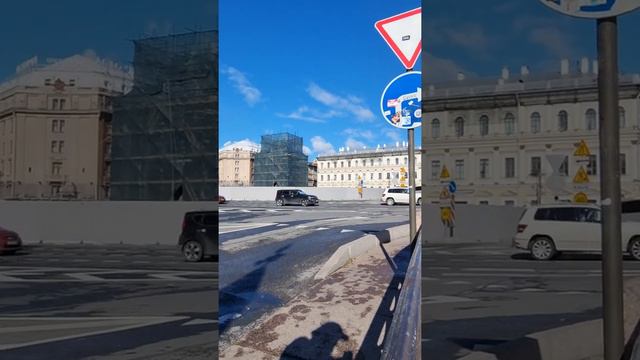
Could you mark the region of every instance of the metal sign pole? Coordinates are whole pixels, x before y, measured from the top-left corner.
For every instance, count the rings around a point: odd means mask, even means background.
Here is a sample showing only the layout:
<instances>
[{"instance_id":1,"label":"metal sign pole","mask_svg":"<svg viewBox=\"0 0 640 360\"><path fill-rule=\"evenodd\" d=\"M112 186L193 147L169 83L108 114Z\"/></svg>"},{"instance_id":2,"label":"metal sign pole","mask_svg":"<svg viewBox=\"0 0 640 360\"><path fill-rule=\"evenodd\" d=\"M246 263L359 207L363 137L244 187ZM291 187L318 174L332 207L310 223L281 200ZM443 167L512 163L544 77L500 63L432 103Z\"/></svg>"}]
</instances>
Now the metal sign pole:
<instances>
[{"instance_id":1,"label":"metal sign pole","mask_svg":"<svg viewBox=\"0 0 640 360\"><path fill-rule=\"evenodd\" d=\"M409 186L410 194L409 192L410 216L410 241L414 240L416 233L416 209L415 186L415 157L414 134L414 129L410 128L408 131L408 140L409 144L408 155L408 166Z\"/></svg>"},{"instance_id":2,"label":"metal sign pole","mask_svg":"<svg viewBox=\"0 0 640 360\"><path fill-rule=\"evenodd\" d=\"M604 354L606 360L619 360L623 352L624 344L622 282L621 216L619 153L618 82L617 35L617 17L608 17L597 20L597 41L599 70L598 75L600 138L601 196L602 212L602 275L604 319Z\"/></svg>"}]
</instances>

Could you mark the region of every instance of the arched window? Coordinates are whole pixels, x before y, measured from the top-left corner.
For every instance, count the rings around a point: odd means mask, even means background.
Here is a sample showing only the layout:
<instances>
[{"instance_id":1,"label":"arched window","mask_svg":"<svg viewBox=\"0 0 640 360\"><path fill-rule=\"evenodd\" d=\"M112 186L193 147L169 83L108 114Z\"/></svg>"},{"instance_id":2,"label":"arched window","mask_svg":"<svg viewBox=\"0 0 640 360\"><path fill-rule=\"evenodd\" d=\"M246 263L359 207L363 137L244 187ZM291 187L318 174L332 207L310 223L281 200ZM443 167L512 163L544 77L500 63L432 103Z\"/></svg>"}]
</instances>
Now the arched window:
<instances>
[{"instance_id":1,"label":"arched window","mask_svg":"<svg viewBox=\"0 0 640 360\"><path fill-rule=\"evenodd\" d=\"M434 119L432 122L432 138L439 138L440 134L440 123L438 119Z\"/></svg>"},{"instance_id":2,"label":"arched window","mask_svg":"<svg viewBox=\"0 0 640 360\"><path fill-rule=\"evenodd\" d=\"M515 130L515 118L513 114L508 112L505 116L505 133L506 135L510 135L514 134Z\"/></svg>"},{"instance_id":3,"label":"arched window","mask_svg":"<svg viewBox=\"0 0 640 360\"><path fill-rule=\"evenodd\" d=\"M539 112L535 112L531 114L531 132L534 133L539 133L541 130L541 118Z\"/></svg>"},{"instance_id":4,"label":"arched window","mask_svg":"<svg viewBox=\"0 0 640 360\"><path fill-rule=\"evenodd\" d=\"M568 127L568 113L563 110L558 113L558 130L561 132L567 131Z\"/></svg>"},{"instance_id":5,"label":"arched window","mask_svg":"<svg viewBox=\"0 0 640 360\"><path fill-rule=\"evenodd\" d=\"M619 109L619 124L620 128L625 128L626 126L626 113L624 107L620 106Z\"/></svg>"},{"instance_id":6,"label":"arched window","mask_svg":"<svg viewBox=\"0 0 640 360\"><path fill-rule=\"evenodd\" d=\"M589 130L595 130L596 128L596 113L594 109L588 109L585 114L585 121L586 129Z\"/></svg>"},{"instance_id":7,"label":"arched window","mask_svg":"<svg viewBox=\"0 0 640 360\"><path fill-rule=\"evenodd\" d=\"M488 116L484 115L482 115L479 120L480 130L480 135L483 136L487 136L489 132L489 120Z\"/></svg>"},{"instance_id":8,"label":"arched window","mask_svg":"<svg viewBox=\"0 0 640 360\"><path fill-rule=\"evenodd\" d=\"M464 136L464 120L462 117L458 117L455 121L454 123L455 129L455 133L456 137L460 137Z\"/></svg>"}]
</instances>

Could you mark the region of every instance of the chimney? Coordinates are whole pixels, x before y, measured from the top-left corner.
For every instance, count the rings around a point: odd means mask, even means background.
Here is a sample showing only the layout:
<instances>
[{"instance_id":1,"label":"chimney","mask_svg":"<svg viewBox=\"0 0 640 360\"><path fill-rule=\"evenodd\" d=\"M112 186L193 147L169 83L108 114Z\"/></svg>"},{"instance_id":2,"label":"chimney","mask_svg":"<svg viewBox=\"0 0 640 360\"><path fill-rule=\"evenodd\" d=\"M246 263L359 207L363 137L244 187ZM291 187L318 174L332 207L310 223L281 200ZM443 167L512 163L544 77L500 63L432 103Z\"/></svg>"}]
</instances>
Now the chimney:
<instances>
[{"instance_id":1,"label":"chimney","mask_svg":"<svg viewBox=\"0 0 640 360\"><path fill-rule=\"evenodd\" d=\"M593 74L597 75L598 73L599 68L598 65L598 60L593 60L592 65L592 70Z\"/></svg>"},{"instance_id":2,"label":"chimney","mask_svg":"<svg viewBox=\"0 0 640 360\"><path fill-rule=\"evenodd\" d=\"M523 65L522 67L521 65L521 76L526 77L524 76L528 76L530 73L529 69L527 65Z\"/></svg>"},{"instance_id":3,"label":"chimney","mask_svg":"<svg viewBox=\"0 0 640 360\"><path fill-rule=\"evenodd\" d=\"M581 58L580 69L582 75L585 75L589 73L589 59L586 57Z\"/></svg>"},{"instance_id":4,"label":"chimney","mask_svg":"<svg viewBox=\"0 0 640 360\"><path fill-rule=\"evenodd\" d=\"M508 80L509 78L509 70L507 66L503 66L502 71L501 78L505 80Z\"/></svg>"},{"instance_id":5,"label":"chimney","mask_svg":"<svg viewBox=\"0 0 640 360\"><path fill-rule=\"evenodd\" d=\"M562 59L561 62L561 75L568 75L569 73L569 60L567 59Z\"/></svg>"},{"instance_id":6,"label":"chimney","mask_svg":"<svg viewBox=\"0 0 640 360\"><path fill-rule=\"evenodd\" d=\"M457 80L461 81L464 80L465 80L465 76L464 73L460 72L458 72L457 76Z\"/></svg>"}]
</instances>

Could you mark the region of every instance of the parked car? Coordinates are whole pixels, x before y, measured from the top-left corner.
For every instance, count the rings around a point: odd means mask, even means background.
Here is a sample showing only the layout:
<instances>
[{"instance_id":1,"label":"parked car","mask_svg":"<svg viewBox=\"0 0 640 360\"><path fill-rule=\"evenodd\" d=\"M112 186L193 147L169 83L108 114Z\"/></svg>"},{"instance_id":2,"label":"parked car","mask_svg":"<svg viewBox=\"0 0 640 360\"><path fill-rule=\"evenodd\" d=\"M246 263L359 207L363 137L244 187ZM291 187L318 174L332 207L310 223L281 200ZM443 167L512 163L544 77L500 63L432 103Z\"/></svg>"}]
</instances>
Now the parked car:
<instances>
[{"instance_id":1,"label":"parked car","mask_svg":"<svg viewBox=\"0 0 640 360\"><path fill-rule=\"evenodd\" d=\"M303 191L298 189L286 189L284 190L277 190L275 201L277 206L292 205L303 205L301 206L315 205L315 206L319 205L319 200L317 196L307 194Z\"/></svg>"},{"instance_id":2,"label":"parked car","mask_svg":"<svg viewBox=\"0 0 640 360\"><path fill-rule=\"evenodd\" d=\"M221 195L218 195L217 200L219 204L225 204L227 202L225 197Z\"/></svg>"},{"instance_id":3,"label":"parked car","mask_svg":"<svg viewBox=\"0 0 640 360\"><path fill-rule=\"evenodd\" d=\"M0 227L0 254L12 254L22 249L22 241L20 237L16 232Z\"/></svg>"},{"instance_id":4,"label":"parked car","mask_svg":"<svg viewBox=\"0 0 640 360\"><path fill-rule=\"evenodd\" d=\"M192 211L185 214L183 220L182 227L182 231L179 237L178 244L186 261L191 262L196 262L200 261L206 256L218 256L218 213L215 211Z\"/></svg>"},{"instance_id":5,"label":"parked car","mask_svg":"<svg viewBox=\"0 0 640 360\"><path fill-rule=\"evenodd\" d=\"M384 190L384 191L381 197L381 202L386 204L390 206L397 204L409 204L410 194L410 189L405 187L392 187ZM422 201L421 196L421 191L416 188L415 196L417 205L421 205Z\"/></svg>"},{"instance_id":6,"label":"parked car","mask_svg":"<svg viewBox=\"0 0 640 360\"><path fill-rule=\"evenodd\" d=\"M519 222L513 242L514 247L529 251L534 259L541 260L547 260L551 259L560 252L592 252L596 253L601 251L601 213L598 205L555 204L544 206L533 206L526 209ZM621 227L622 233L622 251L628 253L636 260L640 260L640 222L623 222Z\"/></svg>"}]
</instances>

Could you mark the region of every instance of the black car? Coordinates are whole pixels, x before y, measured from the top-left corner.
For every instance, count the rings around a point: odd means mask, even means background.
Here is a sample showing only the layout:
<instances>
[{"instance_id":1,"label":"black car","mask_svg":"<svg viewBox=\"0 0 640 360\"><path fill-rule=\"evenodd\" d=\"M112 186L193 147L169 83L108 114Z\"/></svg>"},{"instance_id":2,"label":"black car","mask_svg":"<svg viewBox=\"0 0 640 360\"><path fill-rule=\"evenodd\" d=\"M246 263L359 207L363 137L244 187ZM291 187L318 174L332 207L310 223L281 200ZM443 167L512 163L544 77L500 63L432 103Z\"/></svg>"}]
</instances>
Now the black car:
<instances>
[{"instance_id":1,"label":"black car","mask_svg":"<svg viewBox=\"0 0 640 360\"><path fill-rule=\"evenodd\" d=\"M277 206L292 205L300 205L304 206L313 205L319 205L319 200L316 196L307 194L301 190L297 189L291 189L287 190L277 190L275 201Z\"/></svg>"},{"instance_id":2,"label":"black car","mask_svg":"<svg viewBox=\"0 0 640 360\"><path fill-rule=\"evenodd\" d=\"M179 237L179 245L186 261L193 262L201 261L206 256L218 256L218 215L217 211L192 211L185 214L183 219L182 232Z\"/></svg>"}]
</instances>

